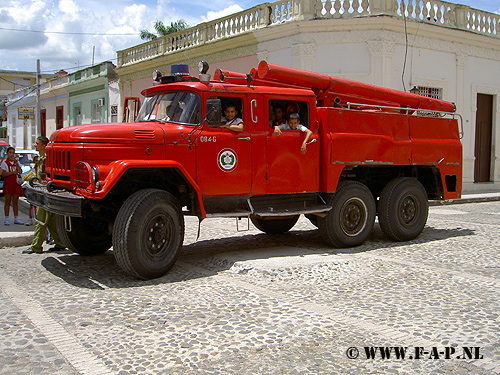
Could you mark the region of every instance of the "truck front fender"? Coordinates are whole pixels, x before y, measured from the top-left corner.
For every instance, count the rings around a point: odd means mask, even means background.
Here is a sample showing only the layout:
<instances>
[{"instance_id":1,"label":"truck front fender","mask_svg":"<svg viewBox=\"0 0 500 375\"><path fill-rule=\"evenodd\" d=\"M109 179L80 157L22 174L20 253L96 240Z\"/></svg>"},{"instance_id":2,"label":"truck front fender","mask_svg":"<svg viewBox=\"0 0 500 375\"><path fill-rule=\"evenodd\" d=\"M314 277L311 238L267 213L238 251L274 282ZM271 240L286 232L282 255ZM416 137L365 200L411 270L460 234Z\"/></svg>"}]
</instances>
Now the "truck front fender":
<instances>
[{"instance_id":1,"label":"truck front fender","mask_svg":"<svg viewBox=\"0 0 500 375\"><path fill-rule=\"evenodd\" d=\"M111 163L104 167L109 171L104 180L100 180L99 186L96 186L95 191L77 188L75 192L83 197L91 199L103 199L113 188L126 172L135 169L146 169L169 168L176 169L191 187L196 194L196 198L199 206L202 217L206 216L202 198L201 191L195 180L185 168L178 162L170 160L119 160Z\"/></svg>"}]
</instances>

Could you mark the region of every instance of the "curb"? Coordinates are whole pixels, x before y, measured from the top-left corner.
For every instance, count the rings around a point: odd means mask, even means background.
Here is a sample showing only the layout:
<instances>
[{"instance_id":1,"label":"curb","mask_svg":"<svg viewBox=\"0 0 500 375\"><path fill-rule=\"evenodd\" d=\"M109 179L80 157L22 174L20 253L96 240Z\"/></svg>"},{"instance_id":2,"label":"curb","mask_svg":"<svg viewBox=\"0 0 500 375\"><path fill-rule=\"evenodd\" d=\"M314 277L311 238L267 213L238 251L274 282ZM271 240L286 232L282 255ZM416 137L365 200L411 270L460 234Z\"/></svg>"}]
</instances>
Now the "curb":
<instances>
[{"instance_id":1,"label":"curb","mask_svg":"<svg viewBox=\"0 0 500 375\"><path fill-rule=\"evenodd\" d=\"M442 201L434 200L430 200L429 202L429 206L453 205L457 204L476 203L491 202L496 201L500 201L500 192L499 195L491 196L473 197L469 197L457 199L447 200Z\"/></svg>"},{"instance_id":2,"label":"curb","mask_svg":"<svg viewBox=\"0 0 500 375\"><path fill-rule=\"evenodd\" d=\"M34 226L29 226L26 231L17 233L13 235L7 236L0 229L0 249L4 248L30 246L32 243ZM29 214L30 205L24 197L20 197L19 202L19 211L28 216ZM5 199L2 193L0 196L0 200L2 207L2 216L3 214L3 206L5 203ZM3 228L3 218L0 224Z\"/></svg>"},{"instance_id":3,"label":"curb","mask_svg":"<svg viewBox=\"0 0 500 375\"><path fill-rule=\"evenodd\" d=\"M32 243L33 239L33 235L32 233L30 234L21 234L17 236L12 237L2 238L0 240L0 248L19 247L26 246L30 246Z\"/></svg>"}]
</instances>

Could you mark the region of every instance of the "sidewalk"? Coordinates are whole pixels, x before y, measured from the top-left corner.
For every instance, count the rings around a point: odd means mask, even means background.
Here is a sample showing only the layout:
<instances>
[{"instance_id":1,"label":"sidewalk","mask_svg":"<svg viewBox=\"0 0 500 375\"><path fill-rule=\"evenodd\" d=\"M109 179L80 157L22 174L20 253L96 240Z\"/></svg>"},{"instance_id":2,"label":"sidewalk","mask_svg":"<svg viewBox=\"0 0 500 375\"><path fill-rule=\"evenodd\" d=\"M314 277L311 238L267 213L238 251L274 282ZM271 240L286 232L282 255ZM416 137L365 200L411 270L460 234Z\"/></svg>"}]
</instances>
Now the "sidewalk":
<instances>
[{"instance_id":1,"label":"sidewalk","mask_svg":"<svg viewBox=\"0 0 500 375\"><path fill-rule=\"evenodd\" d=\"M34 226L16 225L12 224L14 217L13 218L12 207L10 211L11 225L7 226L3 225L4 217L3 211L4 203L4 196L0 195L0 203L1 208L0 215L0 248L10 247L27 246L31 245L33 234ZM463 194L461 199L445 201L429 201L430 206L435 206L479 202L500 201L500 192L490 192L486 193L475 193ZM19 201L19 219L24 222L28 221L29 204L24 197L21 197Z\"/></svg>"},{"instance_id":2,"label":"sidewalk","mask_svg":"<svg viewBox=\"0 0 500 375\"><path fill-rule=\"evenodd\" d=\"M31 245L33 237L34 225L29 226L23 225L17 225L13 224L14 216L11 205L10 212L10 225L6 227L3 223L5 218L4 213L5 198L2 193L0 196L0 248L9 247L27 246ZM25 223L29 218L29 204L23 196L19 200L19 220Z\"/></svg>"}]
</instances>

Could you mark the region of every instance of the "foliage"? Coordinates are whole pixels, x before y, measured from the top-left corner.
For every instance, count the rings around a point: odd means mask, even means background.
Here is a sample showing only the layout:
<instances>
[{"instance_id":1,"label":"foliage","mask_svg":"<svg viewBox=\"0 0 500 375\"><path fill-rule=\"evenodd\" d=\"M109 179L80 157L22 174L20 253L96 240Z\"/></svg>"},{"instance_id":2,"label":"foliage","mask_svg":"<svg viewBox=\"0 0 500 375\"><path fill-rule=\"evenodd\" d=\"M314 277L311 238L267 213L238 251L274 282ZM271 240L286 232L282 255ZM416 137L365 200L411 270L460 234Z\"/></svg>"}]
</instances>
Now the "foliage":
<instances>
[{"instance_id":1,"label":"foliage","mask_svg":"<svg viewBox=\"0 0 500 375\"><path fill-rule=\"evenodd\" d=\"M156 34L152 33L147 30L141 30L140 35L141 39L146 40L153 40L157 38L186 29L188 25L185 20L180 19L180 20L173 22L168 26L165 26L162 21L156 21L154 27L156 31Z\"/></svg>"}]
</instances>

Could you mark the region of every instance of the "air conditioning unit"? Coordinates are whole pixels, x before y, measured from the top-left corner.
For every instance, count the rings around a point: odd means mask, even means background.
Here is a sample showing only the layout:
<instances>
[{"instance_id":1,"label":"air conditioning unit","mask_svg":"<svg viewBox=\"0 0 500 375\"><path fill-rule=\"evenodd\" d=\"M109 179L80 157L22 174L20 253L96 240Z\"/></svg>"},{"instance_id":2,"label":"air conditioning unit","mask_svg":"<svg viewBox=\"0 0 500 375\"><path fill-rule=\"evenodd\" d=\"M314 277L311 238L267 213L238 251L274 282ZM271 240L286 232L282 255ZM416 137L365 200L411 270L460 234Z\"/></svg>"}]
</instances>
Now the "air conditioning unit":
<instances>
[{"instance_id":1,"label":"air conditioning unit","mask_svg":"<svg viewBox=\"0 0 500 375\"><path fill-rule=\"evenodd\" d=\"M100 98L99 100L98 98L98 105L101 107L105 105L105 100L104 98Z\"/></svg>"}]
</instances>

